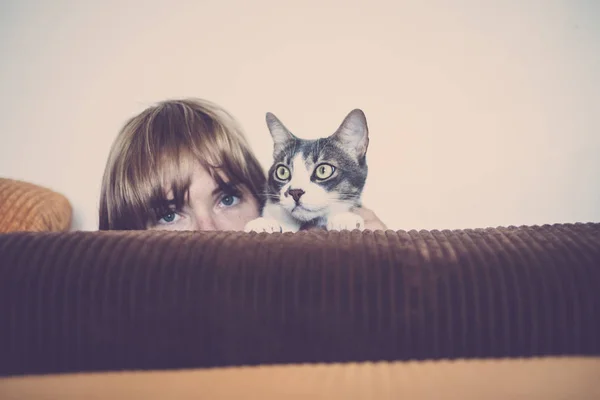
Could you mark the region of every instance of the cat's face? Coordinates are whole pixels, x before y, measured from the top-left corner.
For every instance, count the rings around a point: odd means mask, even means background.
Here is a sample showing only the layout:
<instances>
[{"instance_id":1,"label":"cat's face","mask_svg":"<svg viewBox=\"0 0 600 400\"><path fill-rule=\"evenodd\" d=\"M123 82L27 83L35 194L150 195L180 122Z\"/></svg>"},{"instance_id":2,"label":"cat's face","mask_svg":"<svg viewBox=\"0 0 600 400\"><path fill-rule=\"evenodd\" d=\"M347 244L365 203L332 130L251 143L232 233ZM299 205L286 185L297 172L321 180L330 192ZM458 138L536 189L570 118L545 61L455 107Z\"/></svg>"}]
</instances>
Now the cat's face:
<instances>
[{"instance_id":1,"label":"cat's face","mask_svg":"<svg viewBox=\"0 0 600 400\"><path fill-rule=\"evenodd\" d=\"M328 137L315 140L306 140L295 137L273 114L267 113L267 124L274 141L274 162L268 173L267 200L280 205L299 221L310 221L327 215L331 212L343 212L355 205L359 205L368 170L366 160L366 153L368 145L368 130L364 112L355 109L348 115L335 133Z\"/></svg>"}]
</instances>

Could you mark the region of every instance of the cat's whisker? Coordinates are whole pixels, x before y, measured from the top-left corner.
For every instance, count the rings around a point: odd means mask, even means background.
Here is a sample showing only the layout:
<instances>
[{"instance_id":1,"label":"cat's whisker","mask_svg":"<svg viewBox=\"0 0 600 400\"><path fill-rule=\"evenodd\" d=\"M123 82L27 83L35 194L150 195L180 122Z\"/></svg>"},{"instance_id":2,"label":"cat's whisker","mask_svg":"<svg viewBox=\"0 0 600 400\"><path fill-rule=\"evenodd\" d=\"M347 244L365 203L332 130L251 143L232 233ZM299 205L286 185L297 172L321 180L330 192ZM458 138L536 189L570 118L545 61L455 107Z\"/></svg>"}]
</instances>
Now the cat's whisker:
<instances>
[{"instance_id":1,"label":"cat's whisker","mask_svg":"<svg viewBox=\"0 0 600 400\"><path fill-rule=\"evenodd\" d=\"M360 193L352 192L340 192L336 191L335 193L339 195L350 196L360 196Z\"/></svg>"},{"instance_id":2,"label":"cat's whisker","mask_svg":"<svg viewBox=\"0 0 600 400\"><path fill-rule=\"evenodd\" d=\"M354 193L336 193L337 197L337 200L340 200L341 197L346 198L358 199L360 196L360 194Z\"/></svg>"}]
</instances>

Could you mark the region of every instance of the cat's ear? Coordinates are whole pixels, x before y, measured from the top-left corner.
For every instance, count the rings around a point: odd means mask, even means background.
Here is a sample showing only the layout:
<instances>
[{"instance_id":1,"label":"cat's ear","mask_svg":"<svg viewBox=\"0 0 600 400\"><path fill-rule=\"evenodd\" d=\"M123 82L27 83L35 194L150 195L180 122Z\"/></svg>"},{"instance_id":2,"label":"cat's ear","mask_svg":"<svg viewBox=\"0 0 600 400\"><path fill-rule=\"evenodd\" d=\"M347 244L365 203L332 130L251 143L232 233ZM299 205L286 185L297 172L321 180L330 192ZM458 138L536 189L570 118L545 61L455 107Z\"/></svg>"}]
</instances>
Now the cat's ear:
<instances>
[{"instance_id":1,"label":"cat's ear","mask_svg":"<svg viewBox=\"0 0 600 400\"><path fill-rule=\"evenodd\" d=\"M344 148L352 154L356 155L359 160L365 157L367 150L369 141L368 132L368 127L365 114L361 109L354 109L345 118L340 126L332 136L341 142Z\"/></svg>"},{"instance_id":2,"label":"cat's ear","mask_svg":"<svg viewBox=\"0 0 600 400\"><path fill-rule=\"evenodd\" d=\"M267 112L266 115L266 122L273 140L274 144L274 153L277 153L287 145L289 141L297 139L273 113Z\"/></svg>"}]
</instances>

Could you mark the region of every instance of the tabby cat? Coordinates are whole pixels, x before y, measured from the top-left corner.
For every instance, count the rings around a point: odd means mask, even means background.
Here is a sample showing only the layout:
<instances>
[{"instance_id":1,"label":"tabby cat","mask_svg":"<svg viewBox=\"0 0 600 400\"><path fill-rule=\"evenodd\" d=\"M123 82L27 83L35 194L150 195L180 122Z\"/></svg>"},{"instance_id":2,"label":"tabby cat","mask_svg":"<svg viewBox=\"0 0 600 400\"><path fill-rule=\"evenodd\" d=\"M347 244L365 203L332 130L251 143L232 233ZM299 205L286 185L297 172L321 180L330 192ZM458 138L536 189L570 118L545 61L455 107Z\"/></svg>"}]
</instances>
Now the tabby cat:
<instances>
[{"instance_id":1,"label":"tabby cat","mask_svg":"<svg viewBox=\"0 0 600 400\"><path fill-rule=\"evenodd\" d=\"M245 228L246 232L294 232L311 227L318 227L330 230L351 230L364 228L364 220L358 215L349 211L354 207L361 205L361 197L368 171L366 156L369 141L366 117L362 110L356 108L347 115L337 130L329 137L312 140L301 139L292 134L276 116L271 113L266 113L266 120L274 145L273 157L274 161L268 172L268 177L265 193L266 202L262 212L262 216L249 222Z\"/></svg>"}]
</instances>

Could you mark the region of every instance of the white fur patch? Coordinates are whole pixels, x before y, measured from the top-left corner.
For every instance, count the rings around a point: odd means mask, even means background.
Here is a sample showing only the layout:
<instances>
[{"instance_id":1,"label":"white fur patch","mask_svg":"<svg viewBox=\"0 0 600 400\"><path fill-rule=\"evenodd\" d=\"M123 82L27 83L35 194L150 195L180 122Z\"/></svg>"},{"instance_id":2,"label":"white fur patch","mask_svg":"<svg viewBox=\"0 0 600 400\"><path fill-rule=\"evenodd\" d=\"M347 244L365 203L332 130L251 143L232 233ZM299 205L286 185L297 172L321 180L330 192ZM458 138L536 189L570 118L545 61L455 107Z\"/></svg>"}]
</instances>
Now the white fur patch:
<instances>
[{"instance_id":1,"label":"white fur patch","mask_svg":"<svg viewBox=\"0 0 600 400\"><path fill-rule=\"evenodd\" d=\"M267 202L263 210L262 216L247 223L245 227L245 232L266 232L270 233L277 232L295 232L299 231L301 225L296 219L292 218L288 212L278 205Z\"/></svg>"},{"instance_id":2,"label":"white fur patch","mask_svg":"<svg viewBox=\"0 0 600 400\"><path fill-rule=\"evenodd\" d=\"M335 230L339 231L344 230L349 230L351 231L356 229L363 230L364 228L364 219L360 216L351 212L344 212L332 215L328 218L327 228L329 230Z\"/></svg>"},{"instance_id":3,"label":"white fur patch","mask_svg":"<svg viewBox=\"0 0 600 400\"><path fill-rule=\"evenodd\" d=\"M245 232L265 232L269 233L282 232L281 224L276 220L272 218L259 217L247 223L245 227Z\"/></svg>"}]
</instances>

